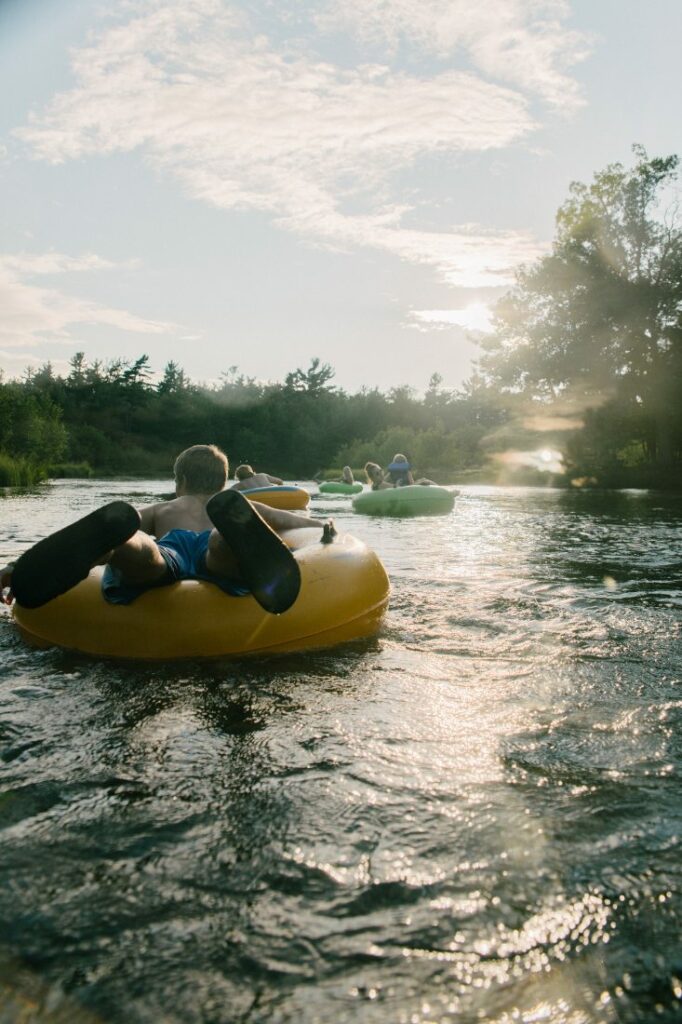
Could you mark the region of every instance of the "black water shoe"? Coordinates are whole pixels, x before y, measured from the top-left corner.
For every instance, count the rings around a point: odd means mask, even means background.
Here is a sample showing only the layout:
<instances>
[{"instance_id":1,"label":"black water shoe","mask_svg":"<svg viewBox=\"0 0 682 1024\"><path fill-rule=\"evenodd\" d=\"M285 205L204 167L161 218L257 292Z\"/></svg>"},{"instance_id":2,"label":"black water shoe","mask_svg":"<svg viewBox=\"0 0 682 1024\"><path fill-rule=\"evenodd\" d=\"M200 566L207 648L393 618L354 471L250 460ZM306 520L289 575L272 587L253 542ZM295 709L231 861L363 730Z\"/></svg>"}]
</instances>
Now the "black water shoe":
<instances>
[{"instance_id":1,"label":"black water shoe","mask_svg":"<svg viewBox=\"0 0 682 1024\"><path fill-rule=\"evenodd\" d=\"M236 490L226 490L214 495L206 505L207 513L232 552L244 582L260 605L271 614L280 614L292 606L298 595L301 583L300 570L296 559L278 535L264 520L245 496Z\"/></svg>"},{"instance_id":2,"label":"black water shoe","mask_svg":"<svg viewBox=\"0 0 682 1024\"><path fill-rule=\"evenodd\" d=\"M18 604L26 608L37 608L69 590L86 577L92 567L112 549L126 541L140 528L139 513L125 501L115 501L99 509L39 542L22 554L17 561L12 574L11 587Z\"/></svg>"}]
</instances>

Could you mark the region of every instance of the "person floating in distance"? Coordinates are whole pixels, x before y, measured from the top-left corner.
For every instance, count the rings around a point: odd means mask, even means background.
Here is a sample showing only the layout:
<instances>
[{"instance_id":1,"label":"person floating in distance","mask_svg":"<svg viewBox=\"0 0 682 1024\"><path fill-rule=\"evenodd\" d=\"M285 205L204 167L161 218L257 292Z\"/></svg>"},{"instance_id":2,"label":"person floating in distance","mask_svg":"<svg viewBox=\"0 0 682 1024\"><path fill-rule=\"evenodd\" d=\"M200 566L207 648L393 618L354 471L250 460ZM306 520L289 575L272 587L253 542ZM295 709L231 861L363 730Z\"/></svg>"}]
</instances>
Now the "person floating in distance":
<instances>
[{"instance_id":1,"label":"person floating in distance","mask_svg":"<svg viewBox=\"0 0 682 1024\"><path fill-rule=\"evenodd\" d=\"M414 484L410 463L404 454L398 453L394 456L386 471L388 482L397 487L410 485Z\"/></svg>"},{"instance_id":2,"label":"person floating in distance","mask_svg":"<svg viewBox=\"0 0 682 1024\"><path fill-rule=\"evenodd\" d=\"M392 488L395 485L385 480L383 471L377 463L373 462L367 462L364 468L368 483L373 491Z\"/></svg>"},{"instance_id":3,"label":"person floating in distance","mask_svg":"<svg viewBox=\"0 0 682 1024\"><path fill-rule=\"evenodd\" d=\"M230 486L232 490L242 491L247 490L275 485L279 486L283 484L283 480L269 474L262 472L256 473L252 467L248 464L241 464L235 471L235 483Z\"/></svg>"},{"instance_id":4,"label":"person floating in distance","mask_svg":"<svg viewBox=\"0 0 682 1024\"><path fill-rule=\"evenodd\" d=\"M413 476L411 464L405 455L401 453L396 453L393 458L386 471L386 477L392 485L397 487L417 484L423 486L437 486L434 481L427 478L421 477L415 481Z\"/></svg>"},{"instance_id":5,"label":"person floating in distance","mask_svg":"<svg viewBox=\"0 0 682 1024\"><path fill-rule=\"evenodd\" d=\"M329 480L330 483L341 483L349 485L353 485L355 482L354 476L350 466L343 466L341 477L335 478Z\"/></svg>"}]
</instances>

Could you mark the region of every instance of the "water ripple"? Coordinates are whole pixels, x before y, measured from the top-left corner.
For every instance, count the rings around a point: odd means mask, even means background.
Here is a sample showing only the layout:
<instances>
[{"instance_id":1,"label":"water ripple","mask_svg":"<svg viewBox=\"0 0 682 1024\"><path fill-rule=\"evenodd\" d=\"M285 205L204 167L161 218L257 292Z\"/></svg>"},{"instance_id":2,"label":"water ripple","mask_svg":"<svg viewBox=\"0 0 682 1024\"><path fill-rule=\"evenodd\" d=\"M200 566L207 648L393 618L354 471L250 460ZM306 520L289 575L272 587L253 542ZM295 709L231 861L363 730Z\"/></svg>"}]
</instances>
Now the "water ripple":
<instances>
[{"instance_id":1,"label":"water ripple","mask_svg":"<svg viewBox=\"0 0 682 1024\"><path fill-rule=\"evenodd\" d=\"M644 492L597 495L534 489L464 488L453 516L408 521L355 518L347 502L333 505L339 524L367 539L387 563L394 589L391 610L380 636L335 650L251 660L152 666L101 662L58 651L29 651L18 638L5 611L0 614L0 848L2 929L19 984L27 964L103 1021L125 1024L327 1023L426 1024L433 1022L600 1024L679 1020L682 1004L679 777L682 765L680 501ZM85 482L4 499L0 554L12 558L36 537L113 497L152 500L169 489L167 482Z\"/></svg>"}]
</instances>

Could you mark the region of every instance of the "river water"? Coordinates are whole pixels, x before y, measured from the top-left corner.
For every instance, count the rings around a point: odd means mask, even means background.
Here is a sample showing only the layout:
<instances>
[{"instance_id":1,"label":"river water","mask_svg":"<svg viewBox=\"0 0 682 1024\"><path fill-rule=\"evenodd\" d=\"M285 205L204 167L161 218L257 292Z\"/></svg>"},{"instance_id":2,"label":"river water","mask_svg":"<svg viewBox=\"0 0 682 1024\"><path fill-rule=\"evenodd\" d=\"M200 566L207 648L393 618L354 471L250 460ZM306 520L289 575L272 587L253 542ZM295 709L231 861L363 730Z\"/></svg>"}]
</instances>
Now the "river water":
<instances>
[{"instance_id":1,"label":"river water","mask_svg":"<svg viewBox=\"0 0 682 1024\"><path fill-rule=\"evenodd\" d=\"M367 541L382 557L394 587L390 610L378 637L324 652L209 663L114 664L67 653L26 649L5 613L0 620L1 793L0 912L4 950L107 1022L410 1024L433 1022L664 1022L682 1019L681 772L682 766L681 499L648 492L587 493L540 489L464 487L452 515L410 520L378 520L354 515L346 498L313 501L313 509ZM170 482L66 482L0 500L0 558L15 556L33 540L115 496L141 504L171 490Z\"/></svg>"}]
</instances>

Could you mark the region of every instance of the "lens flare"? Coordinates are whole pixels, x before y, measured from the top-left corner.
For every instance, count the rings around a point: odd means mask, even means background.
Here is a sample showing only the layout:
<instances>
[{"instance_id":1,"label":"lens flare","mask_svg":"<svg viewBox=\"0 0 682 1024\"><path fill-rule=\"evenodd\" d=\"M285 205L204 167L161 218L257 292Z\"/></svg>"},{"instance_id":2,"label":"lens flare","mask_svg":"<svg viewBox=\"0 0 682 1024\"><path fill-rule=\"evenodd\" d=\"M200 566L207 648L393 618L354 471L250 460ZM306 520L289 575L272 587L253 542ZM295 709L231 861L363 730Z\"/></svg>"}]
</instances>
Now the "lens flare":
<instances>
[{"instance_id":1,"label":"lens flare","mask_svg":"<svg viewBox=\"0 0 682 1024\"><path fill-rule=\"evenodd\" d=\"M510 467L521 467L530 468L553 474L561 474L565 472L562 453L556 449L544 448L539 450L529 451L509 451L497 454L494 458Z\"/></svg>"}]
</instances>

